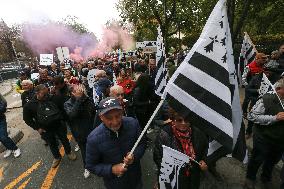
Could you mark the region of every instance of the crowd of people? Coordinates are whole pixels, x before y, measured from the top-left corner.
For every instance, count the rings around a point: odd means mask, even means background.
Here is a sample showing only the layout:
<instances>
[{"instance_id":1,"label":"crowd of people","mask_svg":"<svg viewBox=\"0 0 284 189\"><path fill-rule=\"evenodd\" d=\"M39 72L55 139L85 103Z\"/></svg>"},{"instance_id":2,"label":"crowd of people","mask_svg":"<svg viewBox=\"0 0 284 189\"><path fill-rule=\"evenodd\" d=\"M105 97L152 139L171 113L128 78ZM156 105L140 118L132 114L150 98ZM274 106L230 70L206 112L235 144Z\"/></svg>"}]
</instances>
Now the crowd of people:
<instances>
[{"instance_id":1,"label":"crowd of people","mask_svg":"<svg viewBox=\"0 0 284 189\"><path fill-rule=\"evenodd\" d=\"M103 58L90 59L81 63L69 61L58 63L54 63L49 66L43 66L36 64L29 65L20 72L20 77L16 87L17 92L21 93L23 109L23 119L26 124L38 132L45 144L49 146L53 159L52 168L56 168L62 160L58 147L60 142L63 146L68 158L73 161L77 158L71 147L70 143L67 137L68 127L82 155L83 174L86 179L92 173L104 178L105 188L112 189L138 189L143 187L140 160L143 156L147 147L151 140L145 135L132 154L130 152L150 117L160 101L160 97L155 94L156 60L152 56L140 57L133 56L120 58L115 55L107 55ZM263 164L261 181L269 186L273 167L280 160L283 153L284 141L284 130L281 128L284 120L284 111L275 94L267 94L259 99L259 89L263 72L274 83L277 95L284 100L284 81L281 77L284 70L284 44L269 57L263 53L258 53L254 61L246 67L242 78L246 93L243 105L244 117L248 119L246 138L253 136L254 145L247 169L247 178L245 184L245 188L254 188L258 168ZM154 122L160 129L154 142L153 158L158 170L158 175L163 155L162 145L170 147L183 153L200 163L190 163L181 169L179 176L179 188L199 189L200 173L208 168L206 159L209 141L207 136L185 118L180 115L165 102ZM0 140L7 148L4 158L12 154L16 157L20 156L20 150L10 139L5 131L0 131L1 135ZM180 54L167 59L168 77L172 75L177 66L185 56ZM0 96L1 100L0 107L1 125L0 129L8 130L5 118L5 114L7 104L4 98ZM34 73L39 73L38 78L31 78ZM147 131L151 132L153 125ZM159 188L158 181L155 187Z\"/></svg>"},{"instance_id":2,"label":"crowd of people","mask_svg":"<svg viewBox=\"0 0 284 189\"><path fill-rule=\"evenodd\" d=\"M253 137L253 149L248 163L245 184L245 188L251 189L255 188L256 176L259 168L262 165L261 181L265 188L270 188L272 179L272 172L273 168L281 159L284 160L283 149L284 151L284 131L283 126L284 116L284 108L283 104L284 100L284 81L283 77L284 65L284 45L281 45L278 51L273 51L270 56L263 53L257 53L254 61L247 65L242 76L242 83L245 87L245 97L242 106L244 116L247 120L246 138ZM259 92L264 73L274 87L275 91L274 94L265 94L261 97ZM281 176L282 182L281 189L284 188L284 169L282 168Z\"/></svg>"}]
</instances>

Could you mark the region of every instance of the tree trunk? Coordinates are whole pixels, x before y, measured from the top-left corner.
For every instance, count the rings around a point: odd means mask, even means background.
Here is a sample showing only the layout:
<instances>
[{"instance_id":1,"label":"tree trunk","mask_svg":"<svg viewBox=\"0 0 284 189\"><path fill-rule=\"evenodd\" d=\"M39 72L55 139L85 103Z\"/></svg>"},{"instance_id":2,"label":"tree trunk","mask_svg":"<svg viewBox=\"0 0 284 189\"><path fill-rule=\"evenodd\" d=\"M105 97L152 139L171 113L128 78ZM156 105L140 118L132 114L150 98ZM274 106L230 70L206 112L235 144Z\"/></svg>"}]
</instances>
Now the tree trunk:
<instances>
[{"instance_id":1,"label":"tree trunk","mask_svg":"<svg viewBox=\"0 0 284 189\"><path fill-rule=\"evenodd\" d=\"M244 22L248 14L250 6L252 2L252 0L245 0L245 2L242 14L239 20L236 25L236 27L232 36L233 36L232 39L232 43L234 44L236 39L237 39L239 33L240 33L242 26L243 28Z\"/></svg>"}]
</instances>

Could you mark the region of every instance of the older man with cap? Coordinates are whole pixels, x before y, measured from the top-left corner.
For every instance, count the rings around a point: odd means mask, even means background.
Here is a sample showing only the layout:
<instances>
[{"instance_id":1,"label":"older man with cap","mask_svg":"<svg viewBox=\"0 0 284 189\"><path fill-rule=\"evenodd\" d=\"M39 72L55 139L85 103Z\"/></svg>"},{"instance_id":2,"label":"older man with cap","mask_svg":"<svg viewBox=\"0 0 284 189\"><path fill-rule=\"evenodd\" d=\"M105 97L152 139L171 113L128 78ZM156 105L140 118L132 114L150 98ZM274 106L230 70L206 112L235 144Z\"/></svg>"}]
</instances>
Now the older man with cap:
<instances>
[{"instance_id":1,"label":"older man with cap","mask_svg":"<svg viewBox=\"0 0 284 189\"><path fill-rule=\"evenodd\" d=\"M276 94L265 94L258 100L249 113L247 119L254 122L253 147L249 162L248 162L245 185L245 188L250 189L254 189L255 187L256 176L259 168L262 164L262 174L260 175L263 186L264 189L268 189L271 188L272 172L274 167L278 162L281 158L284 151L284 112L283 108L284 96L284 79L281 79L274 84Z\"/></svg>"},{"instance_id":2,"label":"older man with cap","mask_svg":"<svg viewBox=\"0 0 284 189\"><path fill-rule=\"evenodd\" d=\"M142 188L140 160L144 154L146 145L144 140L142 140L135 150L133 154L130 154L131 149L137 140L141 132L138 121L136 119L129 117L123 117L122 107L117 99L113 97L109 97L102 100L99 105L98 113L102 121L102 123L96 129L92 131L87 140L86 159L86 168L98 176L103 177L105 186L108 189L124 189L129 188L134 189L138 189Z\"/></svg>"}]
</instances>

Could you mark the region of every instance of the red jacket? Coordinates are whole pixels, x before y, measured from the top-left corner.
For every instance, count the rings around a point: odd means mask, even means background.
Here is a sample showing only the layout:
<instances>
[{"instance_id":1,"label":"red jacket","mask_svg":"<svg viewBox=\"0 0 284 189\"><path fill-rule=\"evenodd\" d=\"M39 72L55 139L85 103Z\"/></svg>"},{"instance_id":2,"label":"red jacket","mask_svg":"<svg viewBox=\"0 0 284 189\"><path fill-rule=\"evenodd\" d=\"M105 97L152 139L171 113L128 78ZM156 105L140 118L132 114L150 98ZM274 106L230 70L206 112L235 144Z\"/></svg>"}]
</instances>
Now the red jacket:
<instances>
[{"instance_id":1,"label":"red jacket","mask_svg":"<svg viewBox=\"0 0 284 189\"><path fill-rule=\"evenodd\" d=\"M255 59L254 61L249 64L248 63L249 71L249 75L253 76L253 75L263 72L263 66L259 66L256 62Z\"/></svg>"}]
</instances>

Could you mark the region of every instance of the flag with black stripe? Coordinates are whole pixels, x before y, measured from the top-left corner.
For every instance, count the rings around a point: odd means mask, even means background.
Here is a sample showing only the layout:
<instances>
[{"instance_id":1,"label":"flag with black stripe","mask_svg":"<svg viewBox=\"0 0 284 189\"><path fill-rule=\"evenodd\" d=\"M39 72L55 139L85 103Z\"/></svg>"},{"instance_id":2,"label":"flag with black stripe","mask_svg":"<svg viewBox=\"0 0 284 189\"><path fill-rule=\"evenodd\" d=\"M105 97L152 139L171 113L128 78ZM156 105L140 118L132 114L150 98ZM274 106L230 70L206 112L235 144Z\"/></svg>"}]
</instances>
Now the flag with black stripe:
<instances>
[{"instance_id":1,"label":"flag with black stripe","mask_svg":"<svg viewBox=\"0 0 284 189\"><path fill-rule=\"evenodd\" d=\"M160 96L162 96L163 93L167 83L167 70L165 60L165 51L163 39L161 29L159 25L158 29L157 44L156 63L156 67L157 71L155 79L155 93Z\"/></svg>"},{"instance_id":2,"label":"flag with black stripe","mask_svg":"<svg viewBox=\"0 0 284 189\"><path fill-rule=\"evenodd\" d=\"M244 163L247 163L248 159L248 152L246 144L245 135L245 126L242 117L242 113L240 101L238 84L237 80L236 69L234 62L232 43L231 39L231 35L229 26L228 25L226 35L227 33L227 42L226 40L227 48L227 54L228 52L227 60L229 75L230 86L232 105L232 114L233 136L233 150L231 156ZM209 147L207 161L208 164L216 162L219 159L229 154L230 152L226 147L221 145L220 143L215 140L209 142Z\"/></svg>"},{"instance_id":3,"label":"flag with black stripe","mask_svg":"<svg viewBox=\"0 0 284 189\"><path fill-rule=\"evenodd\" d=\"M238 70L238 75L240 79L241 77L241 76L243 72L245 67L254 60L256 55L257 51L249 36L246 32L243 33L245 33L242 45L239 59Z\"/></svg>"},{"instance_id":4,"label":"flag with black stripe","mask_svg":"<svg viewBox=\"0 0 284 189\"><path fill-rule=\"evenodd\" d=\"M227 49L232 47L227 45L228 37L228 23L226 1L224 0L219 0L211 14L202 32L200 37L180 66L178 68L169 81L166 87L166 98L170 106L176 110L180 114L190 120L193 125L200 128L204 132L223 146L229 151L232 151L233 143L232 107L232 94L230 88L231 86L229 78L230 73L228 67L228 53L232 53L232 49Z\"/></svg>"}]
</instances>

